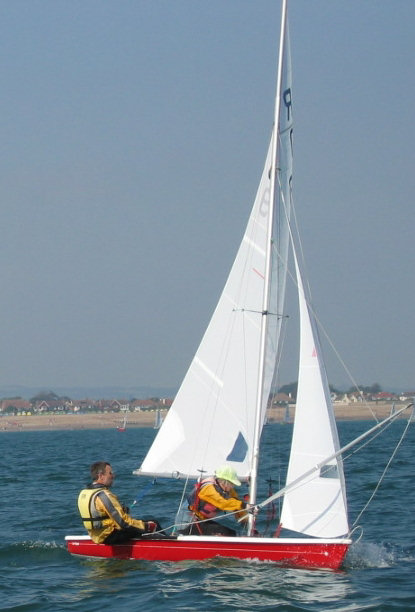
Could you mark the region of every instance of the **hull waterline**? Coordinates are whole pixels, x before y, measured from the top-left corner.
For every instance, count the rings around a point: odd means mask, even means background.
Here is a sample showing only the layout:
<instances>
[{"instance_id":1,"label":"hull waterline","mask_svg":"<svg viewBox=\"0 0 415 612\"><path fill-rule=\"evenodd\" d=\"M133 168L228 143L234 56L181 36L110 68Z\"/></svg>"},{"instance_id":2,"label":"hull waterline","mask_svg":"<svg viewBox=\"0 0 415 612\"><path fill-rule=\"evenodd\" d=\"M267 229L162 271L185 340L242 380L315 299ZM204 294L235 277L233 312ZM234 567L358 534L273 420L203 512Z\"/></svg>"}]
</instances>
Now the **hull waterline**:
<instances>
[{"instance_id":1,"label":"hull waterline","mask_svg":"<svg viewBox=\"0 0 415 612\"><path fill-rule=\"evenodd\" d=\"M148 539L132 540L124 544L112 546L101 544L96 544L87 536L66 536L68 551L73 555L86 557L178 562L190 560L207 560L216 557L269 562L275 562L287 567L331 569L336 570L340 568L351 542L349 539L329 539L319 540L315 539L253 538L225 538L197 536L180 536L170 539Z\"/></svg>"}]
</instances>

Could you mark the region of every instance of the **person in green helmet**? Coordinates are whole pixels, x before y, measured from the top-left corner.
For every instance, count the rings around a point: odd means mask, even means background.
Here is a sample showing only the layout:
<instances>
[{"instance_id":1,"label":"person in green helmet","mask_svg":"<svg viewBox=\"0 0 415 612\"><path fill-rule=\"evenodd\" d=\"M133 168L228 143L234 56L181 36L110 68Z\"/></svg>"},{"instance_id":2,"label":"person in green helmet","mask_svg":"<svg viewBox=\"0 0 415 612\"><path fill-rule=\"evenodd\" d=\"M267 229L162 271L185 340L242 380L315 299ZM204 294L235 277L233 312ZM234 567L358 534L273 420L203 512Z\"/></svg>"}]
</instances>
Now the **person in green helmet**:
<instances>
[{"instance_id":1,"label":"person in green helmet","mask_svg":"<svg viewBox=\"0 0 415 612\"><path fill-rule=\"evenodd\" d=\"M230 465L225 465L215 470L215 475L204 479L196 483L188 499L189 509L192 514L191 523L181 533L196 535L212 535L235 536L236 531L212 519L225 512L232 512L237 520L247 521L248 513L253 506L240 499L234 487L242 485L235 470Z\"/></svg>"}]
</instances>

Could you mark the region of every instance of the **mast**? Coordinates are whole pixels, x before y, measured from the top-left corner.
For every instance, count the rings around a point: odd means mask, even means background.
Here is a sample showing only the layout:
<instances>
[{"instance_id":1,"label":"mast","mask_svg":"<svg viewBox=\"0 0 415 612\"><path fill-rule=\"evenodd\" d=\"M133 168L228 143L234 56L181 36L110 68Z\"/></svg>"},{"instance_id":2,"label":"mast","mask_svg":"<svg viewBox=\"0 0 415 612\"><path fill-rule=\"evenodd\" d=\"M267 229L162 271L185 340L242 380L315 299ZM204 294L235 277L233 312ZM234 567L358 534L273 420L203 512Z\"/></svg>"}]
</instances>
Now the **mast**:
<instances>
[{"instance_id":1,"label":"mast","mask_svg":"<svg viewBox=\"0 0 415 612\"><path fill-rule=\"evenodd\" d=\"M279 48L276 94L274 112L274 125L272 143L270 190L269 204L270 208L268 219L265 277L261 326L259 372L256 405L254 437L251 466L250 489L250 503L255 504L257 492L257 481L261 427L262 402L263 398L267 334L270 296L270 289L272 258L272 245L274 218L276 177L280 111L285 37L287 14L287 0L282 0L281 25ZM253 528L253 517L250 517L248 534L251 535Z\"/></svg>"}]
</instances>

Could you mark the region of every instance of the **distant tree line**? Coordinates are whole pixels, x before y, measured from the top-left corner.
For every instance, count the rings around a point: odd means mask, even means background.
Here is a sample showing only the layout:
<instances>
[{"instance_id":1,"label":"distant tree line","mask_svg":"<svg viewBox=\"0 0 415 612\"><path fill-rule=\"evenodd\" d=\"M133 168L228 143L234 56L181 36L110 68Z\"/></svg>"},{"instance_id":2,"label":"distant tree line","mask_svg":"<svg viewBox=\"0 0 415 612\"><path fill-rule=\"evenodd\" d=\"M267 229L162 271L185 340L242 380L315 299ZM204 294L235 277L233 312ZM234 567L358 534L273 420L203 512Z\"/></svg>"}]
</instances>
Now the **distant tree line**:
<instances>
[{"instance_id":1,"label":"distant tree line","mask_svg":"<svg viewBox=\"0 0 415 612\"><path fill-rule=\"evenodd\" d=\"M372 394L376 394L382 391L381 385L378 383L374 383L368 386L351 387L346 391L342 391L336 388L332 385L329 385L329 388L332 393L336 393L338 395L342 393L352 393L358 391L365 393ZM279 393L283 393L295 398L297 395L298 382L291 382L279 388L278 391Z\"/></svg>"}]
</instances>

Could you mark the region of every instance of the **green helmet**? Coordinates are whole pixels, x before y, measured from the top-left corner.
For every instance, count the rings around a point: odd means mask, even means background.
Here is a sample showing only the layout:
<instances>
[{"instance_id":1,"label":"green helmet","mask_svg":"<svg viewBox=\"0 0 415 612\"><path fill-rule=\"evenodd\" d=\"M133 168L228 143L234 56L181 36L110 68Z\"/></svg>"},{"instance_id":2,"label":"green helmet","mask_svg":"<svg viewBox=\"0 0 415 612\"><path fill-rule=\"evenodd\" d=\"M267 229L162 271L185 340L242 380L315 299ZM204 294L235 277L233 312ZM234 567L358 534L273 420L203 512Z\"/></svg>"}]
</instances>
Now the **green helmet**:
<instances>
[{"instance_id":1,"label":"green helmet","mask_svg":"<svg viewBox=\"0 0 415 612\"><path fill-rule=\"evenodd\" d=\"M240 480L239 480L236 472L231 466L227 465L223 465L215 471L215 477L228 481L237 486L240 486L241 484Z\"/></svg>"}]
</instances>

